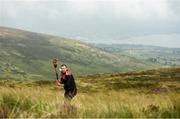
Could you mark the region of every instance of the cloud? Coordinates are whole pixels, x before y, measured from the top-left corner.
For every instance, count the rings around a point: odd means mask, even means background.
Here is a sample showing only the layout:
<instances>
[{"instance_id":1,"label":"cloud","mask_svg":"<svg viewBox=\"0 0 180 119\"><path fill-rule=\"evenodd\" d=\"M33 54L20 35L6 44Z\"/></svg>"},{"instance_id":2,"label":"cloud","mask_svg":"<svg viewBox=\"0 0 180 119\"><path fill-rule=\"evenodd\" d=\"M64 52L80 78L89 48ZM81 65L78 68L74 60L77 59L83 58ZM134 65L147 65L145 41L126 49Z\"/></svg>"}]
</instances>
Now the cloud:
<instances>
[{"instance_id":1,"label":"cloud","mask_svg":"<svg viewBox=\"0 0 180 119\"><path fill-rule=\"evenodd\" d=\"M180 1L178 0L172 0L170 1L171 0L167 1L167 4L171 11L175 16L179 16L180 18L180 11L179 13L180 9Z\"/></svg>"},{"instance_id":2,"label":"cloud","mask_svg":"<svg viewBox=\"0 0 180 119\"><path fill-rule=\"evenodd\" d=\"M61 14L62 15L99 15L102 13L106 13L111 15L115 17L125 17L123 16L130 17L136 19L151 19L155 17L162 18L167 18L170 16L174 15L178 16L180 15L178 11L179 9L180 2L177 0L24 0L26 1L18 0L0 0L1 8L2 6L1 10L4 12L3 17L16 17L22 13L23 13L23 10L29 10L34 13L39 12L45 12L51 16L49 17L53 17Z\"/></svg>"},{"instance_id":3,"label":"cloud","mask_svg":"<svg viewBox=\"0 0 180 119\"><path fill-rule=\"evenodd\" d=\"M5 26L20 28L34 31L41 32L49 33L57 35L63 35L71 37L77 37L85 38L90 40L93 39L101 41L106 40L106 42L110 42L115 39L121 40L124 38L142 36L148 35L165 34L180 33L180 0L0 0L0 25Z\"/></svg>"}]
</instances>

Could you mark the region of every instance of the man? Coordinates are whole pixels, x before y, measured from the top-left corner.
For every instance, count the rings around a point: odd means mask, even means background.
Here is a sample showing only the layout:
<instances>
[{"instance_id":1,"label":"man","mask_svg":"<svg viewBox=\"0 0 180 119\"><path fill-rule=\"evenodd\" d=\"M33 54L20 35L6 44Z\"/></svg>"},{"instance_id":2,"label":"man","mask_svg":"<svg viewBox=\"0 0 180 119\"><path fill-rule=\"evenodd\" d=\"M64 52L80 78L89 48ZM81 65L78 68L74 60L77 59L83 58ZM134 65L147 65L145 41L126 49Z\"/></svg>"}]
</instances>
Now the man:
<instances>
[{"instance_id":1,"label":"man","mask_svg":"<svg viewBox=\"0 0 180 119\"><path fill-rule=\"evenodd\" d=\"M69 101L70 102L74 96L75 96L77 92L76 85L74 78L70 70L70 69L67 68L66 64L62 64L60 69L61 73L61 78L60 82L58 79L57 83L58 85L63 84L64 84L64 88L65 92L64 95L66 99L66 101Z\"/></svg>"}]
</instances>

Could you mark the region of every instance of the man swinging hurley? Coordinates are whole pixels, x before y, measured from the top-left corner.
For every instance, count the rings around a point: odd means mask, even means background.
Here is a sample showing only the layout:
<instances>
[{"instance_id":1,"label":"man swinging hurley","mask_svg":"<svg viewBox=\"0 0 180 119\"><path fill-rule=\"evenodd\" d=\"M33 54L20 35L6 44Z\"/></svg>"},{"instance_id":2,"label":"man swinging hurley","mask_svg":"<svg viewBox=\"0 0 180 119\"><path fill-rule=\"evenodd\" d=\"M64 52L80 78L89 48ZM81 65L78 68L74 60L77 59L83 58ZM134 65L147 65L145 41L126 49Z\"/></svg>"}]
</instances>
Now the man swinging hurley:
<instances>
[{"instance_id":1,"label":"man swinging hurley","mask_svg":"<svg viewBox=\"0 0 180 119\"><path fill-rule=\"evenodd\" d=\"M70 102L75 95L76 95L77 91L76 84L73 76L70 70L67 66L66 64L62 64L60 69L61 73L61 78L62 79L58 80L58 74L56 68L57 70L57 59L56 62L54 58L53 62L55 69L57 81L57 85L61 86L59 85L64 84L64 89L65 91L64 96L66 99L66 100Z\"/></svg>"}]
</instances>

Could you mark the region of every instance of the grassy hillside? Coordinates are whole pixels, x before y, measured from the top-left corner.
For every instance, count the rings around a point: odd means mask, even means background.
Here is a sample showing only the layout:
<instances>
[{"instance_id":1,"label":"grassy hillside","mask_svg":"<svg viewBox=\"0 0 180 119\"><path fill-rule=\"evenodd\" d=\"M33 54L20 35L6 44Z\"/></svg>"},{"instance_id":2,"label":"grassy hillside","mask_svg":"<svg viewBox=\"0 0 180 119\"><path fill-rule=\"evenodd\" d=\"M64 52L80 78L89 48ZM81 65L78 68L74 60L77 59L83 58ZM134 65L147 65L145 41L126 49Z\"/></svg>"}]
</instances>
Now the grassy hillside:
<instances>
[{"instance_id":1,"label":"grassy hillside","mask_svg":"<svg viewBox=\"0 0 180 119\"><path fill-rule=\"evenodd\" d=\"M115 117L141 117L145 118L147 117L180 118L180 68L167 68L169 69L147 70L149 71L134 72L106 74L100 74L78 77L76 77L78 92L77 96L73 99L71 108L64 108L63 101L64 103L63 92L64 94L63 88L56 85L54 81L48 80L0 80L0 117L106 117L110 118Z\"/></svg>"},{"instance_id":2,"label":"grassy hillside","mask_svg":"<svg viewBox=\"0 0 180 119\"><path fill-rule=\"evenodd\" d=\"M153 68L159 67L160 65L144 61L130 56L124 55L118 55L107 52L95 47L91 44L87 44L74 40L43 34L26 31L15 29L10 28L0 27L0 75L0 79L32 79L54 79L54 72L52 64L52 58L59 58L61 62L59 63L67 63L70 68L72 69L75 75L93 74L101 72L112 72L131 71L135 71Z\"/></svg>"}]
</instances>

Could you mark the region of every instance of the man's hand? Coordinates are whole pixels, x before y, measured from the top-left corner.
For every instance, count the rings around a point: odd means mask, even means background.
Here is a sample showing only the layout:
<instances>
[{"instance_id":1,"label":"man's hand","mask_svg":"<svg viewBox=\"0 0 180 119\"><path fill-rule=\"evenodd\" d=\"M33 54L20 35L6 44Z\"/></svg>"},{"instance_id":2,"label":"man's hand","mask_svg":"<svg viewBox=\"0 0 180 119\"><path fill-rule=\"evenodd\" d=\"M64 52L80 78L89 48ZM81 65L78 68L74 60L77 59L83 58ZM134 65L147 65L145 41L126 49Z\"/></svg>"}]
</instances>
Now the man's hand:
<instances>
[{"instance_id":1,"label":"man's hand","mask_svg":"<svg viewBox=\"0 0 180 119\"><path fill-rule=\"evenodd\" d=\"M59 81L58 79L57 81L56 81L58 86L62 86L61 85Z\"/></svg>"}]
</instances>

